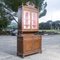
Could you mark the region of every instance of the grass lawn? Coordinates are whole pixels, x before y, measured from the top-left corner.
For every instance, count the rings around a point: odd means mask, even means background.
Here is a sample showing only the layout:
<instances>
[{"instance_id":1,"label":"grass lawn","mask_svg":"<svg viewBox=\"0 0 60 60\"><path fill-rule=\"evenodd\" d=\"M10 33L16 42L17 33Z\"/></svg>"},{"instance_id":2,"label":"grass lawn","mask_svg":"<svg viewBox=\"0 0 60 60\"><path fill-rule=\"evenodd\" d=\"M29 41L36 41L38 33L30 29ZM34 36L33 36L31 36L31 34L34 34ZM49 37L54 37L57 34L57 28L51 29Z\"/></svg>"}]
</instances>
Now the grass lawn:
<instances>
[{"instance_id":1,"label":"grass lawn","mask_svg":"<svg viewBox=\"0 0 60 60\"><path fill-rule=\"evenodd\" d=\"M39 30L39 32L51 32L60 33L60 30Z\"/></svg>"}]
</instances>

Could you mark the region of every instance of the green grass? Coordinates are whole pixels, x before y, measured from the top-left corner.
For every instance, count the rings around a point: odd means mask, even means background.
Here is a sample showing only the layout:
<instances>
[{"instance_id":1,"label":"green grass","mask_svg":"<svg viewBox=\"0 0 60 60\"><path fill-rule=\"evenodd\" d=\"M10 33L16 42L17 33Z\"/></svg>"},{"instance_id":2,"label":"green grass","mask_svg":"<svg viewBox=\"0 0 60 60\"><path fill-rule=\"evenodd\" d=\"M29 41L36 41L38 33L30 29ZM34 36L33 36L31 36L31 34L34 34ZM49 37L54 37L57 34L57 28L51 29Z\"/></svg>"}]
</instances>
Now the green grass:
<instances>
[{"instance_id":1,"label":"green grass","mask_svg":"<svg viewBox=\"0 0 60 60\"><path fill-rule=\"evenodd\" d=\"M60 33L60 30L39 30L39 32L43 32L41 31L48 32L53 32Z\"/></svg>"}]
</instances>

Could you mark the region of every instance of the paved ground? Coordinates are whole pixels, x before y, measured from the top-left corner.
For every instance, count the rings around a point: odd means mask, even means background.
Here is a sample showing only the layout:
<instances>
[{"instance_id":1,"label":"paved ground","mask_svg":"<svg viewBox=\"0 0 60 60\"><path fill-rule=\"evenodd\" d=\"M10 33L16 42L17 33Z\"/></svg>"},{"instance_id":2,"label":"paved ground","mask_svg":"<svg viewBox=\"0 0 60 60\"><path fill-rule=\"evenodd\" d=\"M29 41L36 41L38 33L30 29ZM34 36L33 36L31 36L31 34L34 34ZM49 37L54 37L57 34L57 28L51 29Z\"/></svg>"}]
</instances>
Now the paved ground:
<instances>
[{"instance_id":1,"label":"paved ground","mask_svg":"<svg viewBox=\"0 0 60 60\"><path fill-rule=\"evenodd\" d=\"M16 49L17 51L16 47L17 49L17 37L15 36L0 36L0 60L60 60L60 35L48 35L50 36L46 35L48 36L43 36L42 43L42 52L43 50L42 54L38 53L40 54L37 54L26 57L23 59L20 57L16 56L16 51L17 53Z\"/></svg>"}]
</instances>

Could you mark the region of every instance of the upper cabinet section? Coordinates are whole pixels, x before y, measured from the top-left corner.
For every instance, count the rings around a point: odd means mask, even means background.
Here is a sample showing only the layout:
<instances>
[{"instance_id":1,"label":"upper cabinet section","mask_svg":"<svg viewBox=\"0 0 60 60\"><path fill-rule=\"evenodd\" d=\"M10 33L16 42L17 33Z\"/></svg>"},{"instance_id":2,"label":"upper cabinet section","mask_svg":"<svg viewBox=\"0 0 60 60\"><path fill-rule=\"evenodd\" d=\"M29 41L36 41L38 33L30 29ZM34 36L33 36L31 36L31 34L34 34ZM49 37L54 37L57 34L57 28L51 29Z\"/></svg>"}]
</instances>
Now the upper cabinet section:
<instances>
[{"instance_id":1,"label":"upper cabinet section","mask_svg":"<svg viewBox=\"0 0 60 60\"><path fill-rule=\"evenodd\" d=\"M19 22L18 26L20 31L25 32L37 32L38 30L38 18L39 14L38 13L38 9L35 8L31 6L23 6L19 8L18 11L18 24ZM19 26L20 26L20 27L19 28Z\"/></svg>"}]
</instances>

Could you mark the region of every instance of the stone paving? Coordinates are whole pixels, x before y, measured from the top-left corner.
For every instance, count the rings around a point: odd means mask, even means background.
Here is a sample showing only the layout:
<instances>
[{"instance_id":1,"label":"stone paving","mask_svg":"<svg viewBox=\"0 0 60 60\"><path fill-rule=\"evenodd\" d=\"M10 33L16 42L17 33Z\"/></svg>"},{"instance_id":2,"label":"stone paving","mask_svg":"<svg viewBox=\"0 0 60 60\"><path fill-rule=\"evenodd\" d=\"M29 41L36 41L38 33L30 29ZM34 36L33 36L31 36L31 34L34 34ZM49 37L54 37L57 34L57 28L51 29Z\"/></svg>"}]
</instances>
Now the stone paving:
<instances>
[{"instance_id":1,"label":"stone paving","mask_svg":"<svg viewBox=\"0 0 60 60\"><path fill-rule=\"evenodd\" d=\"M46 36L41 36L43 37L42 42L42 54L38 53L38 54L31 55L24 58L23 58L16 56L17 50L17 37L15 36L0 36L0 60L60 60L60 35L44 35Z\"/></svg>"}]
</instances>

